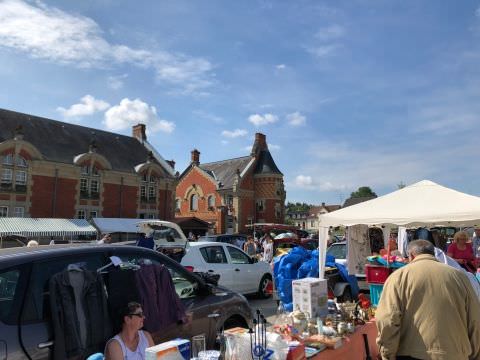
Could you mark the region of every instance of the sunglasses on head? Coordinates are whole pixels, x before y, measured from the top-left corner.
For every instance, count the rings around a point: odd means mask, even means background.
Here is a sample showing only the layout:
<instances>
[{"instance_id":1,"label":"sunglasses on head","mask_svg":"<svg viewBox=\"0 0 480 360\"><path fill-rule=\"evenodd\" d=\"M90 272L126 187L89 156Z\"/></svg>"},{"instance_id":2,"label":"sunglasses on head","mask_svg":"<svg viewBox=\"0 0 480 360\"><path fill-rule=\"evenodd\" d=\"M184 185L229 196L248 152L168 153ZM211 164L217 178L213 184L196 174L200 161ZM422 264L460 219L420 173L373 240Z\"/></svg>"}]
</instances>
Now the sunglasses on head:
<instances>
[{"instance_id":1,"label":"sunglasses on head","mask_svg":"<svg viewBox=\"0 0 480 360\"><path fill-rule=\"evenodd\" d=\"M144 318L145 317L143 312L139 312L137 313L132 313L127 315L131 316L135 316L140 318Z\"/></svg>"}]
</instances>

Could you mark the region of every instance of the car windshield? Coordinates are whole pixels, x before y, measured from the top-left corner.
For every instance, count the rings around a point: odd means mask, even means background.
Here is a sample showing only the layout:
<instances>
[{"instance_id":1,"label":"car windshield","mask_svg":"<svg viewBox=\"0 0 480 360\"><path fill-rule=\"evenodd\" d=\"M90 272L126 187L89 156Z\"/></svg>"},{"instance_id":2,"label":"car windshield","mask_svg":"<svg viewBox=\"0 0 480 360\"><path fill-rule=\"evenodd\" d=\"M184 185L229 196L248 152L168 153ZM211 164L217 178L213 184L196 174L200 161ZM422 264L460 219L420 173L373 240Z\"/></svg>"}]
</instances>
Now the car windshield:
<instances>
[{"instance_id":1,"label":"car windshield","mask_svg":"<svg viewBox=\"0 0 480 360\"><path fill-rule=\"evenodd\" d=\"M347 247L346 249L346 244L335 244L331 246L330 246L327 251L327 254L335 257L335 259L346 259L346 253Z\"/></svg>"}]
</instances>

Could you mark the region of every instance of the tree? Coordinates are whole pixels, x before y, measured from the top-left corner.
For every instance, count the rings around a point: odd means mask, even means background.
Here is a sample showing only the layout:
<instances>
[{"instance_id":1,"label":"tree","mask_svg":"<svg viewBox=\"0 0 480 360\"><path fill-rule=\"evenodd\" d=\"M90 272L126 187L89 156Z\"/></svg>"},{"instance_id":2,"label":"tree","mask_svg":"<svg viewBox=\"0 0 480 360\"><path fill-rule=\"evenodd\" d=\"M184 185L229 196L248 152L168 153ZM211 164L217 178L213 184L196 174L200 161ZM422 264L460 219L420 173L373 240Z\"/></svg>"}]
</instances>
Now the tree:
<instances>
[{"instance_id":1,"label":"tree","mask_svg":"<svg viewBox=\"0 0 480 360\"><path fill-rule=\"evenodd\" d=\"M361 186L363 187L359 187L357 191L351 193L350 198L373 197L377 197L377 193L373 192L371 188L367 186Z\"/></svg>"},{"instance_id":2,"label":"tree","mask_svg":"<svg viewBox=\"0 0 480 360\"><path fill-rule=\"evenodd\" d=\"M401 189L406 187L406 184L402 181L398 184L397 185L398 189Z\"/></svg>"}]
</instances>

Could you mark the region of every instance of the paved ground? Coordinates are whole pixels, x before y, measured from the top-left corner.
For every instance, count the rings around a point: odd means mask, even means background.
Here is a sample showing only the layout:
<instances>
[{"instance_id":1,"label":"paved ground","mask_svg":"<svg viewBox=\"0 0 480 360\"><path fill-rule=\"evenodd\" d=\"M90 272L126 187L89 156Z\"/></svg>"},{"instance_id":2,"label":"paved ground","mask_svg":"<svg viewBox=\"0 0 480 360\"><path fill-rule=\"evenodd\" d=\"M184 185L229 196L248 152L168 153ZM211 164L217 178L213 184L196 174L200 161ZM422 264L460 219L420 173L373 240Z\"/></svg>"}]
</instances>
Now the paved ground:
<instances>
[{"instance_id":1,"label":"paved ground","mask_svg":"<svg viewBox=\"0 0 480 360\"><path fill-rule=\"evenodd\" d=\"M268 299L259 299L255 296L246 296L253 311L260 310L262 314L266 317L269 323L273 323L276 314L277 308L277 304L275 300L271 297Z\"/></svg>"}]
</instances>

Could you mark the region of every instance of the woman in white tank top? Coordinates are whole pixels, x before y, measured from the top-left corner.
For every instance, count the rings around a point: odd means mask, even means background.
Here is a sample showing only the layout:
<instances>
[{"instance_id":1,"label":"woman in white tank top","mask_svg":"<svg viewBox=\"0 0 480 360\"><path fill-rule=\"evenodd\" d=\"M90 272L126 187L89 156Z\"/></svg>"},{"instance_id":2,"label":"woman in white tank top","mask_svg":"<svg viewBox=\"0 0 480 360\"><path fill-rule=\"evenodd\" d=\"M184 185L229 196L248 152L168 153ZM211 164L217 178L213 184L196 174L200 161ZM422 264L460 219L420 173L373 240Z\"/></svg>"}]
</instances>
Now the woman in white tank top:
<instances>
[{"instance_id":1,"label":"woman in white tank top","mask_svg":"<svg viewBox=\"0 0 480 360\"><path fill-rule=\"evenodd\" d=\"M139 330L143 327L144 319L145 318L140 304L132 302L127 305L123 315L122 331L118 334L107 343L105 350L105 360L145 360L145 349L154 345L151 335L147 331Z\"/></svg>"}]
</instances>

